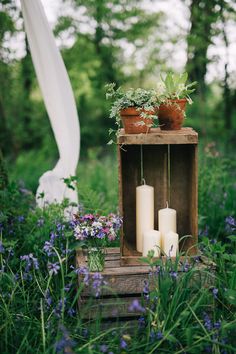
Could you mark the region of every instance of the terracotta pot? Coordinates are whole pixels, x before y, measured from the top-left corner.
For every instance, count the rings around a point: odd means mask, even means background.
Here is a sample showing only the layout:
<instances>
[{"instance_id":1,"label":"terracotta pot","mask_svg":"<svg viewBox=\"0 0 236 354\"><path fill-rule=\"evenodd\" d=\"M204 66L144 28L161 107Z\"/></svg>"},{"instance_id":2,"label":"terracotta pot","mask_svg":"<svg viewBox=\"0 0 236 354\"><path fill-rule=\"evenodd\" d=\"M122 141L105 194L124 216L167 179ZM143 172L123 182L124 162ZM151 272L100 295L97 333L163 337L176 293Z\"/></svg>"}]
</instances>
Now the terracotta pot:
<instances>
[{"instance_id":1,"label":"terracotta pot","mask_svg":"<svg viewBox=\"0 0 236 354\"><path fill-rule=\"evenodd\" d=\"M186 106L187 100L185 99L176 99L174 100L169 100L167 104L162 104L159 106L158 115L159 125L161 130L180 130L182 126L184 118L184 114Z\"/></svg>"},{"instance_id":2,"label":"terracotta pot","mask_svg":"<svg viewBox=\"0 0 236 354\"><path fill-rule=\"evenodd\" d=\"M144 113L152 115L154 114L154 112L142 110L138 110L134 107L130 107L120 111L120 114L123 126L126 134L131 134L148 133L153 123L153 118L145 118L141 117L141 113L146 112Z\"/></svg>"}]
</instances>

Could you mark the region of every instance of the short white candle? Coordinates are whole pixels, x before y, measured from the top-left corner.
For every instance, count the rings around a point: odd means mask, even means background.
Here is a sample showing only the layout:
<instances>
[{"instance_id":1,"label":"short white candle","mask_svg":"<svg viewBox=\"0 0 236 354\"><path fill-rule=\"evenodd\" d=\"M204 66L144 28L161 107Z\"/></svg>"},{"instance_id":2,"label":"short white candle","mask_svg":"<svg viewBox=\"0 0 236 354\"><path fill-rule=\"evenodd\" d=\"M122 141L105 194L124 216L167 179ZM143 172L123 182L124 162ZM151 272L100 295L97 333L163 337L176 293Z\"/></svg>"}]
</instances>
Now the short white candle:
<instances>
[{"instance_id":1,"label":"short white candle","mask_svg":"<svg viewBox=\"0 0 236 354\"><path fill-rule=\"evenodd\" d=\"M142 252L143 240L143 233L146 231L154 229L154 188L145 184L140 186L136 187L136 245L137 251Z\"/></svg>"},{"instance_id":2,"label":"short white candle","mask_svg":"<svg viewBox=\"0 0 236 354\"><path fill-rule=\"evenodd\" d=\"M165 236L165 234L169 232L170 231L176 232L176 210L168 207L168 202L167 204L167 208L161 209L159 210L158 215L158 228L161 233L162 241L162 249L163 247L163 240Z\"/></svg>"},{"instance_id":3,"label":"short white candle","mask_svg":"<svg viewBox=\"0 0 236 354\"><path fill-rule=\"evenodd\" d=\"M170 231L166 233L162 239L162 245L164 254L169 257L175 257L179 250L179 235L176 233L172 231Z\"/></svg>"},{"instance_id":4,"label":"short white candle","mask_svg":"<svg viewBox=\"0 0 236 354\"><path fill-rule=\"evenodd\" d=\"M158 257L160 256L161 238L161 234L159 231L155 230L148 230L150 231L145 231L143 235L143 251L142 253L145 258L148 254L148 251L153 250L154 250L154 257Z\"/></svg>"}]
</instances>

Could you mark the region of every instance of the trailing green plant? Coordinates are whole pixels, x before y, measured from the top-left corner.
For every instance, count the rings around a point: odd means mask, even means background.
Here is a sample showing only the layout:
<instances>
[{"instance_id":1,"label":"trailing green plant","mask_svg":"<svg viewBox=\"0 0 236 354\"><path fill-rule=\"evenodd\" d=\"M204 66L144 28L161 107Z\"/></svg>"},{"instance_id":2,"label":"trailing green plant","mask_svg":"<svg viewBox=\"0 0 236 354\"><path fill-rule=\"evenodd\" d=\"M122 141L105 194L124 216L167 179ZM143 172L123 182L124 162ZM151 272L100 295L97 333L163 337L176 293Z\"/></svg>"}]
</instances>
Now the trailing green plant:
<instances>
[{"instance_id":1,"label":"trailing green plant","mask_svg":"<svg viewBox=\"0 0 236 354\"><path fill-rule=\"evenodd\" d=\"M110 112L109 118L114 119L118 130L121 126L121 116L120 114L121 110L132 107L138 108L136 109L141 112L140 116L144 119L146 118L150 118L157 119L156 111L157 105L157 100L156 91L153 89L148 89L150 90L139 88L135 89L131 88L126 91L124 91L121 87L115 88L116 84L112 83L105 86L106 90L106 99L110 99L112 102L112 106ZM109 132L110 134L114 133L114 130L111 129Z\"/></svg>"},{"instance_id":2,"label":"trailing green plant","mask_svg":"<svg viewBox=\"0 0 236 354\"><path fill-rule=\"evenodd\" d=\"M176 99L182 99L186 98L191 105L192 101L192 100L189 95L195 91L194 85L195 87L197 83L196 81L191 83L187 84L188 74L189 73L185 72L181 74L170 72L168 72L164 78L161 74L161 80L162 81L157 84L157 98L159 102L159 104L161 103L165 103L169 100Z\"/></svg>"}]
</instances>

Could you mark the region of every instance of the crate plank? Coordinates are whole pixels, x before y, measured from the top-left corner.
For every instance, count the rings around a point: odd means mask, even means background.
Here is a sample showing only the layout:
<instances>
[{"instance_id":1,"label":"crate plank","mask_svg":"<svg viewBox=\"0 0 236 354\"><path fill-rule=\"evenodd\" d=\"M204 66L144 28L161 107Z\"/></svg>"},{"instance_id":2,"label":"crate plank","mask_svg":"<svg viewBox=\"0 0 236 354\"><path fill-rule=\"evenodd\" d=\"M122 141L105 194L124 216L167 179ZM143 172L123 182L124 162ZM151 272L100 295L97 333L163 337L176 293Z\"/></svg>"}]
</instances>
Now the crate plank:
<instances>
[{"instance_id":1,"label":"crate plank","mask_svg":"<svg viewBox=\"0 0 236 354\"><path fill-rule=\"evenodd\" d=\"M187 127L177 131L164 131L159 128L152 128L149 134L125 134L123 129L121 129L118 138L119 144L141 145L164 144L197 144L198 140L198 134L191 128Z\"/></svg>"},{"instance_id":2,"label":"crate plank","mask_svg":"<svg viewBox=\"0 0 236 354\"><path fill-rule=\"evenodd\" d=\"M131 303L135 299L142 301L142 297L144 282L148 279L150 290L157 286L156 279L150 276L150 270L149 266L139 267L141 266L128 266L124 267L120 266L120 262L115 263L111 263L112 257L117 261L117 254L120 255L119 248L107 249L106 255L105 270L101 273L107 284L106 286L102 287L100 296L96 299L92 286L83 286L78 303L80 316L84 319L92 320L98 318L106 320L113 320L117 319L126 321L129 317L129 321L141 315L143 313L132 312L130 308ZM208 259L202 257L202 259L196 266L196 272L194 278L190 281L201 286L212 286L214 283L214 272L215 266L213 263L209 263ZM76 262L78 267L87 266L86 252L78 248L76 256ZM80 287L83 277L78 275L78 286ZM179 276L183 271L181 263L179 266ZM186 261L186 257L182 257L182 262Z\"/></svg>"}]
</instances>

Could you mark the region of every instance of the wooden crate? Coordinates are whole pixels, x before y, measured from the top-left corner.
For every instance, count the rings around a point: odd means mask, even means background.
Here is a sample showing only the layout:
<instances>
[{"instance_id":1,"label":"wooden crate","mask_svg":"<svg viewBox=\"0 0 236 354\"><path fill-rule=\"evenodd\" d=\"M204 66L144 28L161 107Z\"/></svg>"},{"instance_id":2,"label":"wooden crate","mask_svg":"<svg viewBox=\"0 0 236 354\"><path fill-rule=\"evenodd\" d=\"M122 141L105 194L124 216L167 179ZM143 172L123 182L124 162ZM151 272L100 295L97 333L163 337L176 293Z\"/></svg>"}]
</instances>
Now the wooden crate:
<instances>
[{"instance_id":1,"label":"wooden crate","mask_svg":"<svg viewBox=\"0 0 236 354\"><path fill-rule=\"evenodd\" d=\"M166 201L170 199L170 207L177 210L177 231L180 237L187 235L191 235L191 237L185 239L180 245L180 251L193 255L197 253L198 219L198 203L197 154L198 134L191 128L183 128L178 131L161 131L160 128L153 128L149 134L125 134L122 128L118 137L119 192L119 204L120 212L123 217L123 227L121 233L121 265L135 265L140 264L139 259L142 254L136 251L136 187L141 184L141 148L143 159L143 169L145 180L148 185L154 186L154 208L155 212L154 221L154 226L158 231L158 210L166 207ZM170 155L170 189L168 189L168 150Z\"/></svg>"},{"instance_id":2,"label":"wooden crate","mask_svg":"<svg viewBox=\"0 0 236 354\"><path fill-rule=\"evenodd\" d=\"M141 301L145 281L149 281L150 290L153 289L154 284L150 275L150 269L146 264L142 267L138 266L120 266L120 248L107 248L106 253L105 268L102 273L103 279L107 282L107 286L103 287L99 298L95 298L93 288L91 282L89 286L84 286L80 294L79 301L79 312L81 317L86 320L102 319L109 322L119 320L120 323L137 319L143 313L139 312L132 312L129 307L135 298ZM200 286L212 286L214 282L214 264L208 263L206 259L202 258L196 266L199 271L195 273L195 277L191 280ZM87 267L87 258L86 251L78 250L76 256L76 267ZM83 282L83 276L79 275L78 280L79 290ZM183 271L183 267L179 263L179 276ZM94 274L90 272L90 277Z\"/></svg>"},{"instance_id":3,"label":"wooden crate","mask_svg":"<svg viewBox=\"0 0 236 354\"><path fill-rule=\"evenodd\" d=\"M149 271L150 271L148 266L120 267L120 247L115 248L106 248L105 268L102 274L103 278L108 284L102 288L101 296L98 298L95 297L92 285L83 288L79 301L79 308L82 317L87 319L102 318L116 319L118 316L120 319L135 318L141 315L139 313L130 311L129 309L130 305L134 299L140 299L143 291L144 281L148 279ZM87 257L86 252L82 250L77 251L76 259L77 267L87 267ZM82 280L82 276L79 276L78 281L80 286ZM90 273L92 277L94 273Z\"/></svg>"}]
</instances>

